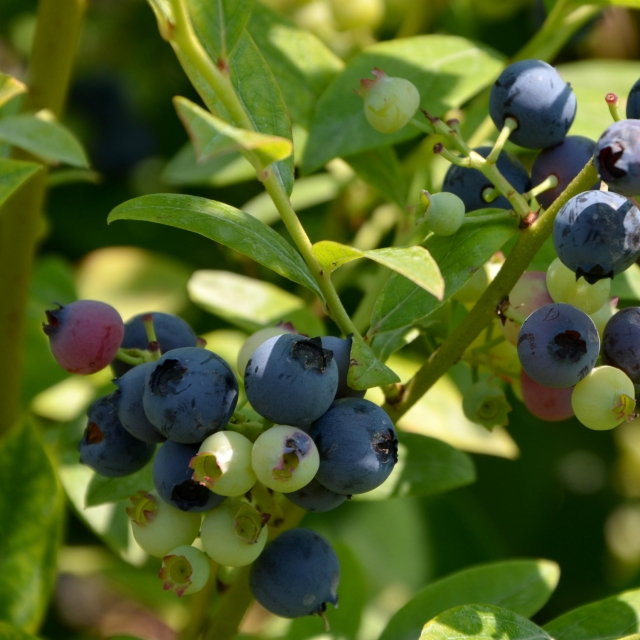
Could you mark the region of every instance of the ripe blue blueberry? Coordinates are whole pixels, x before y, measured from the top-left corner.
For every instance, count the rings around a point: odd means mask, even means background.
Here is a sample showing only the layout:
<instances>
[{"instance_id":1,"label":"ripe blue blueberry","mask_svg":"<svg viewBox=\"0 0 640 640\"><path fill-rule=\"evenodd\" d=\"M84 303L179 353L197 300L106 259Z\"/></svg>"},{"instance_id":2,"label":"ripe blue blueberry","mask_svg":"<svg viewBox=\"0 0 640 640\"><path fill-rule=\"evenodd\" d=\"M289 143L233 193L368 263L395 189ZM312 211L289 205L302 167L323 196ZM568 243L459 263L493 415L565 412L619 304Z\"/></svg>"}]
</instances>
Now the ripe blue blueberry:
<instances>
[{"instance_id":1,"label":"ripe blue blueberry","mask_svg":"<svg viewBox=\"0 0 640 640\"><path fill-rule=\"evenodd\" d=\"M258 413L272 422L304 428L308 426L328 409L336 394L339 379L338 368L331 351L322 348L321 338L306 338L300 335L285 334L271 338L258 347L247 364L244 375L245 389L249 402Z\"/></svg>"},{"instance_id":2,"label":"ripe blue blueberry","mask_svg":"<svg viewBox=\"0 0 640 640\"><path fill-rule=\"evenodd\" d=\"M613 315L606 325L603 336L603 363L620 369L631 379L634 384L640 384L640 307L628 307Z\"/></svg>"},{"instance_id":3,"label":"ripe blue blueberry","mask_svg":"<svg viewBox=\"0 0 640 640\"><path fill-rule=\"evenodd\" d=\"M595 142L583 136L567 136L562 142L550 148L543 149L534 160L531 171L531 183L534 188L553 174L558 180L558 185L538 195L537 200L543 207L548 208L593 157L595 146ZM592 188L597 189L599 184L599 180Z\"/></svg>"},{"instance_id":4,"label":"ripe blue blueberry","mask_svg":"<svg viewBox=\"0 0 640 640\"><path fill-rule=\"evenodd\" d=\"M108 395L93 402L88 410L88 424L78 447L80 454L80 462L92 468L96 473L108 477L119 477L129 475L137 471L146 465L152 457L155 450L155 444L146 443L132 436L122 425Z\"/></svg>"},{"instance_id":5,"label":"ripe blue blueberry","mask_svg":"<svg viewBox=\"0 0 640 640\"><path fill-rule=\"evenodd\" d=\"M628 97L626 108L626 115L627 119L640 119L640 79L633 84Z\"/></svg>"},{"instance_id":6,"label":"ripe blue blueberry","mask_svg":"<svg viewBox=\"0 0 640 640\"><path fill-rule=\"evenodd\" d=\"M629 119L615 122L604 132L596 144L595 159L595 165L602 180L614 191L624 195L632 196L640 193L640 120Z\"/></svg>"},{"instance_id":7,"label":"ripe blue blueberry","mask_svg":"<svg viewBox=\"0 0 640 640\"><path fill-rule=\"evenodd\" d=\"M166 352L148 373L145 384L143 396L144 410L150 422L166 437L177 442L188 443L199 443L225 426L235 410L238 397L238 385L232 370L224 360L212 352L196 347L187 347Z\"/></svg>"},{"instance_id":8,"label":"ripe blue blueberry","mask_svg":"<svg viewBox=\"0 0 640 640\"><path fill-rule=\"evenodd\" d=\"M309 433L316 443L320 457L320 464L316 479L325 487L337 493L347 495L363 493L372 490L384 482L390 474L397 460L398 443L395 429L388 415L379 407L368 400L355 398L345 398L334 402L328 411L313 423Z\"/></svg>"},{"instance_id":9,"label":"ripe blue blueberry","mask_svg":"<svg viewBox=\"0 0 640 640\"><path fill-rule=\"evenodd\" d=\"M486 202L483 198L483 193L487 188L493 189L492 182L478 170L455 165L451 165L446 173L441 191L455 194L463 201L467 212L489 207L505 209L511 209L511 205L505 197L501 196L490 203ZM526 169L518 159L506 151L501 151L496 166L503 175L518 192L525 193L530 187L530 180ZM491 151L491 147L480 147L475 149L477 153L486 158Z\"/></svg>"},{"instance_id":10,"label":"ripe blue blueberry","mask_svg":"<svg viewBox=\"0 0 640 640\"><path fill-rule=\"evenodd\" d=\"M570 305L561 303L554 303L542 307L533 312L524 322L519 332L517 349L520 361L525 372L538 384L553 388L566 388L574 385L585 377L595 365L599 353L600 339L594 323L586 313Z\"/></svg>"},{"instance_id":11,"label":"ripe blue blueberry","mask_svg":"<svg viewBox=\"0 0 640 640\"><path fill-rule=\"evenodd\" d=\"M124 428L135 437L145 442L154 443L164 442L166 439L148 419L144 411L142 399L145 380L150 370L154 368L156 362L148 362L135 366L113 382L119 388L109 397Z\"/></svg>"},{"instance_id":12,"label":"ripe blue blueberry","mask_svg":"<svg viewBox=\"0 0 640 640\"><path fill-rule=\"evenodd\" d=\"M322 347L333 352L333 357L338 369L338 386L335 397L337 399L345 397L364 397L366 391L352 389L347 382L348 371L351 359L350 354L352 343L352 336L345 339L332 336L321 336Z\"/></svg>"},{"instance_id":13,"label":"ripe blue blueberry","mask_svg":"<svg viewBox=\"0 0 640 640\"><path fill-rule=\"evenodd\" d=\"M340 576L340 569L338 559L330 544L320 535L308 529L296 528L284 532L267 546L252 566L249 578L250 589L254 597L265 609L278 616L291 618L324 613L327 602L337 606L338 597L336 592Z\"/></svg>"},{"instance_id":14,"label":"ripe blue blueberry","mask_svg":"<svg viewBox=\"0 0 640 640\"><path fill-rule=\"evenodd\" d=\"M169 504L183 511L203 512L212 509L223 501L225 497L211 492L207 487L192 479L193 471L189 465L192 459L198 454L199 444L186 444L178 443L168 440L160 446L153 464L153 479L156 490L161 498Z\"/></svg>"},{"instance_id":15,"label":"ripe blue blueberry","mask_svg":"<svg viewBox=\"0 0 640 640\"><path fill-rule=\"evenodd\" d=\"M558 256L565 266L574 272L578 277L583 276L590 285L604 278L612 278L625 270L640 257L640 212L631 201L620 195L614 193L601 191L587 191L570 199L560 210L554 222L553 235L553 243Z\"/></svg>"},{"instance_id":16,"label":"ripe blue blueberry","mask_svg":"<svg viewBox=\"0 0 640 640\"><path fill-rule=\"evenodd\" d=\"M347 500L348 496L331 491L322 485L314 478L310 483L296 491L284 494L286 498L298 506L312 512L325 512L333 509L339 506Z\"/></svg>"},{"instance_id":17,"label":"ripe blue blueberry","mask_svg":"<svg viewBox=\"0 0 640 640\"><path fill-rule=\"evenodd\" d=\"M509 135L511 141L525 148L538 149L556 145L564 139L575 117L577 105L575 96L569 84L564 82L556 70L544 61L528 59L512 63L500 75L491 88L489 103L489 113L496 127L501 130L507 117L513 117L518 123L518 128Z\"/></svg>"}]
</instances>

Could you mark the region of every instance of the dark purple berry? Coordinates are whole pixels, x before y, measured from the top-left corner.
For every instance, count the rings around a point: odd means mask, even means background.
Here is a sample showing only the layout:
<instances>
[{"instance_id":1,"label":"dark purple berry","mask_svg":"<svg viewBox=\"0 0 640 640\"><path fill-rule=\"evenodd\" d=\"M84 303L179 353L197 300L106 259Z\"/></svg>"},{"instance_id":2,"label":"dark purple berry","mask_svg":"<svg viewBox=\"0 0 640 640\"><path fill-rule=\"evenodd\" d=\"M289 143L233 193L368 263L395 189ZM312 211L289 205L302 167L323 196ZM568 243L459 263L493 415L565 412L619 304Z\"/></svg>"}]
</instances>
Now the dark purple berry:
<instances>
[{"instance_id":1,"label":"dark purple berry","mask_svg":"<svg viewBox=\"0 0 640 640\"><path fill-rule=\"evenodd\" d=\"M343 339L333 336L321 336L322 347L333 352L333 357L338 368L338 387L336 392L335 399L347 397L356 397L360 398L364 397L366 390L356 390L351 388L347 382L348 372L351 360L350 354L352 343L352 338L350 335L347 339Z\"/></svg>"},{"instance_id":2,"label":"dark purple berry","mask_svg":"<svg viewBox=\"0 0 640 640\"><path fill-rule=\"evenodd\" d=\"M640 307L630 307L618 311L606 324L603 336L603 363L620 369L631 379L634 384L640 384Z\"/></svg>"},{"instance_id":3,"label":"dark purple berry","mask_svg":"<svg viewBox=\"0 0 640 640\"><path fill-rule=\"evenodd\" d=\"M640 120L630 119L616 122L609 127L602 135L596 144L595 159L595 165L602 180L614 191L623 195L632 196L640 193Z\"/></svg>"}]
</instances>

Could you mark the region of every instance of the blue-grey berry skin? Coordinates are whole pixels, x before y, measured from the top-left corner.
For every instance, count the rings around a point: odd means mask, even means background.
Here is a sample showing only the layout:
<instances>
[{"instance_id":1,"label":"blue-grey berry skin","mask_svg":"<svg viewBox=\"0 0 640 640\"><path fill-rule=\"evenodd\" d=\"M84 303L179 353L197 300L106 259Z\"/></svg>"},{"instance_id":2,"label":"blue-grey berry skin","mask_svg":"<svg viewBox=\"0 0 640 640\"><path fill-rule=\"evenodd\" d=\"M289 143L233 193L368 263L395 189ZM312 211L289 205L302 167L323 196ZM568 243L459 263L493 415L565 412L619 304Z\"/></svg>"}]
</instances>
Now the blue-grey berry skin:
<instances>
[{"instance_id":1,"label":"blue-grey berry skin","mask_svg":"<svg viewBox=\"0 0 640 640\"><path fill-rule=\"evenodd\" d=\"M348 495L368 492L382 484L390 474L397 461L398 442L396 432L392 422L386 413L379 407L366 399L346 398L335 401L327 412L314 422L309 433L314 440L320 456L320 465L315 478L325 487L337 493Z\"/></svg>"},{"instance_id":2,"label":"blue-grey berry skin","mask_svg":"<svg viewBox=\"0 0 640 640\"><path fill-rule=\"evenodd\" d=\"M616 122L607 129L596 143L595 164L599 175L612 191L625 195L632 196L640 193L640 120L629 119Z\"/></svg>"},{"instance_id":3,"label":"blue-grey berry skin","mask_svg":"<svg viewBox=\"0 0 640 640\"><path fill-rule=\"evenodd\" d=\"M324 350L320 338L308 338L294 334L284 334L270 339L258 347L247 364L244 375L245 391L251 406L261 415L274 423L306 428L329 408L338 388L338 368L331 351Z\"/></svg>"},{"instance_id":4,"label":"blue-grey berry skin","mask_svg":"<svg viewBox=\"0 0 640 640\"><path fill-rule=\"evenodd\" d=\"M576 115L577 104L575 95L569 84L564 82L556 70L544 61L528 59L512 63L500 75L491 88L489 103L489 113L497 129L502 129L507 117L515 118L519 127L509 135L511 141L525 148L540 149L556 145L564 139Z\"/></svg>"},{"instance_id":5,"label":"blue-grey berry skin","mask_svg":"<svg viewBox=\"0 0 640 640\"><path fill-rule=\"evenodd\" d=\"M622 370L636 385L640 384L640 307L630 307L619 311L606 323L603 335L603 364L609 365Z\"/></svg>"},{"instance_id":6,"label":"blue-grey berry skin","mask_svg":"<svg viewBox=\"0 0 640 640\"><path fill-rule=\"evenodd\" d=\"M542 307L530 314L523 324L518 335L517 351L520 361L525 372L538 384L552 388L567 388L575 385L587 375L595 365L599 353L600 341L598 332L592 319L584 312L570 305L562 303L553 303Z\"/></svg>"},{"instance_id":7,"label":"blue-grey berry skin","mask_svg":"<svg viewBox=\"0 0 640 640\"><path fill-rule=\"evenodd\" d=\"M151 369L155 367L155 362L148 362L133 367L120 378L116 379L113 383L119 388L109 397L122 424L127 431L140 440L150 443L164 442L166 439L148 419L144 411L142 398L146 377Z\"/></svg>"},{"instance_id":8,"label":"blue-grey berry skin","mask_svg":"<svg viewBox=\"0 0 640 640\"><path fill-rule=\"evenodd\" d=\"M159 448L153 463L153 479L156 490L162 499L170 505L183 511L202 512L211 510L223 501L225 497L214 493L205 486L192 479L193 469L189 467L190 461L197 455L200 444L182 444L167 440Z\"/></svg>"},{"instance_id":9,"label":"blue-grey berry skin","mask_svg":"<svg viewBox=\"0 0 640 640\"><path fill-rule=\"evenodd\" d=\"M150 312L134 316L125 323L125 330L121 348L126 349L130 348L147 349L148 345L148 340L142 317L151 314L153 317L153 324L160 350L162 354L173 349L196 346L198 338L187 322L175 315L161 312ZM131 369L131 365L116 359L111 364L116 377L121 377L127 371Z\"/></svg>"},{"instance_id":10,"label":"blue-grey berry skin","mask_svg":"<svg viewBox=\"0 0 640 640\"><path fill-rule=\"evenodd\" d=\"M254 598L266 609L276 615L287 618L295 618L324 612L328 602L336 606L338 601L337 591L340 575L340 569L338 559L332 547L324 537L309 529L295 528L284 532L265 547L262 553L252 565L249 577L249 585Z\"/></svg>"},{"instance_id":11,"label":"blue-grey berry skin","mask_svg":"<svg viewBox=\"0 0 640 640\"><path fill-rule=\"evenodd\" d=\"M146 443L136 438L124 429L108 396L104 396L93 402L88 410L88 424L78 447L80 454L80 462L87 465L100 475L108 477L120 477L132 474L145 466L153 456L155 449L155 444Z\"/></svg>"},{"instance_id":12,"label":"blue-grey berry skin","mask_svg":"<svg viewBox=\"0 0 640 640\"><path fill-rule=\"evenodd\" d=\"M196 347L188 347L167 352L157 361L146 377L143 398L144 410L150 422L168 439L183 443L199 443L225 426L231 417L236 406L238 397L238 385L232 370L224 360L210 351Z\"/></svg>"},{"instance_id":13,"label":"blue-grey berry skin","mask_svg":"<svg viewBox=\"0 0 640 640\"><path fill-rule=\"evenodd\" d=\"M289 500L298 506L312 512L324 512L329 511L341 505L348 499L348 496L331 491L322 485L314 478L310 483L298 490L293 492L282 494Z\"/></svg>"},{"instance_id":14,"label":"blue-grey berry skin","mask_svg":"<svg viewBox=\"0 0 640 640\"><path fill-rule=\"evenodd\" d=\"M352 338L350 335L347 339L343 339L333 336L321 336L322 348L333 351L333 357L338 368L338 386L335 398L354 397L363 398L367 390L356 390L351 388L347 383L348 371L350 364L350 354L352 343Z\"/></svg>"},{"instance_id":15,"label":"blue-grey berry skin","mask_svg":"<svg viewBox=\"0 0 640 640\"><path fill-rule=\"evenodd\" d=\"M531 171L531 183L534 188L553 174L558 180L557 186L538 195L537 200L543 207L548 208L593 157L596 142L583 136L567 136L563 141L553 147L542 150L534 160ZM590 188L597 189L600 184L599 180Z\"/></svg>"},{"instance_id":16,"label":"blue-grey berry skin","mask_svg":"<svg viewBox=\"0 0 640 640\"><path fill-rule=\"evenodd\" d=\"M628 97L626 108L626 115L627 119L640 119L640 79L633 84Z\"/></svg>"},{"instance_id":17,"label":"blue-grey berry skin","mask_svg":"<svg viewBox=\"0 0 640 640\"><path fill-rule=\"evenodd\" d=\"M560 210L555 218L553 230L553 242L557 254L564 265L591 284L603 278L612 278L626 270L640 257L640 210L628 199L615 193L596 190L582 193L570 199Z\"/></svg>"},{"instance_id":18,"label":"blue-grey berry skin","mask_svg":"<svg viewBox=\"0 0 640 640\"><path fill-rule=\"evenodd\" d=\"M489 207L493 208L512 209L509 202L503 195L488 204L481 196L486 188L493 189L494 185L479 170L452 165L447 170L441 191L455 194L464 202L466 213ZM522 163L514 156L506 151L501 151L496 166L504 176L519 193L523 193L529 190L531 184L528 172ZM479 147L474 150L483 157L488 157L492 147Z\"/></svg>"}]
</instances>

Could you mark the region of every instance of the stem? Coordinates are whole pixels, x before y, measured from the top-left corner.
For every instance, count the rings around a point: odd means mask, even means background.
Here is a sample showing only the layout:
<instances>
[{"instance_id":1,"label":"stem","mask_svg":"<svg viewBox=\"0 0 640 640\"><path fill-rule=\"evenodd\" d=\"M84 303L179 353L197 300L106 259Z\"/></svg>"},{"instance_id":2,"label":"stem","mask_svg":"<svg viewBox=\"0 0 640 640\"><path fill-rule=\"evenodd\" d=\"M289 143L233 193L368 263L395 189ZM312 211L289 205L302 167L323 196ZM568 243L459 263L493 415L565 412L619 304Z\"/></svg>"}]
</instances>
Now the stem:
<instances>
[{"instance_id":1,"label":"stem","mask_svg":"<svg viewBox=\"0 0 640 640\"><path fill-rule=\"evenodd\" d=\"M495 164L498 160L500 154L511 133L518 128L518 121L511 117L507 117L505 120L504 125L490 153L486 158L486 163Z\"/></svg>"},{"instance_id":2,"label":"stem","mask_svg":"<svg viewBox=\"0 0 640 640\"><path fill-rule=\"evenodd\" d=\"M617 122L623 119L619 111L618 96L614 93L609 93L604 97L614 122Z\"/></svg>"},{"instance_id":3,"label":"stem","mask_svg":"<svg viewBox=\"0 0 640 640\"><path fill-rule=\"evenodd\" d=\"M555 174L551 174L542 182L538 185L534 187L528 192L522 195L528 200L533 198L546 191L556 188L558 185L558 179Z\"/></svg>"},{"instance_id":4,"label":"stem","mask_svg":"<svg viewBox=\"0 0 640 640\"><path fill-rule=\"evenodd\" d=\"M252 600L252 596L249 586L249 576L250 566L245 566L239 570L235 580L227 590L221 594L219 604L207 629L203 636L203 640L230 640L236 637L240 625Z\"/></svg>"},{"instance_id":5,"label":"stem","mask_svg":"<svg viewBox=\"0 0 640 640\"><path fill-rule=\"evenodd\" d=\"M505 262L499 273L463 321L420 369L406 387L406 392L402 401L393 406L387 404L383 407L393 420L397 420L413 406L453 364L461 358L464 352L477 336L495 317L497 304L507 296L552 231L555 217L562 206L572 197L588 189L597 178L595 167L589 163L554 202L546 213L521 234L516 245Z\"/></svg>"},{"instance_id":6,"label":"stem","mask_svg":"<svg viewBox=\"0 0 640 640\"><path fill-rule=\"evenodd\" d=\"M12 366L0 368L0 434L9 429L19 416L21 400L21 376L23 364L23 347L30 278L36 247L41 234L43 222L41 214L46 186L46 169L44 168L11 196L4 205L0 219L0 288L0 351ZM29 92L23 108L31 110L50 109L57 117L61 115L77 44L81 19L87 0L39 0L38 18L28 73ZM15 151L14 157L37 162L41 162L27 153Z\"/></svg>"},{"instance_id":7,"label":"stem","mask_svg":"<svg viewBox=\"0 0 640 640\"><path fill-rule=\"evenodd\" d=\"M513 213L510 211L504 211L491 214L472 216L465 216L461 226L477 225L504 221L513 219Z\"/></svg>"}]
</instances>

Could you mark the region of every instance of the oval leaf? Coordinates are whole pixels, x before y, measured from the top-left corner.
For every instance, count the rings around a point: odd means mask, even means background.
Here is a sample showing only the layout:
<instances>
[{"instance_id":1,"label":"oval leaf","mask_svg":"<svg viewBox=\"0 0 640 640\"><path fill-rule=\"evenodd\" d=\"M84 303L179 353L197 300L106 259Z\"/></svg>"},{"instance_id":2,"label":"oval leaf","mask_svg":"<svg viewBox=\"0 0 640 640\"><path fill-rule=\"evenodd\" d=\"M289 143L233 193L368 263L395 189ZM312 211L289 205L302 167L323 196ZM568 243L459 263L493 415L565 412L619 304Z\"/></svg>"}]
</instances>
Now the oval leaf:
<instances>
[{"instance_id":1,"label":"oval leaf","mask_svg":"<svg viewBox=\"0 0 640 640\"><path fill-rule=\"evenodd\" d=\"M140 197L130 200L118 206L109 214L108 223L118 220L138 220L159 223L197 233L231 248L249 257L283 276L312 290L320 297L322 296L305 263L291 245L272 229L248 214L225 204L199 197L173 194L157 194Z\"/></svg>"},{"instance_id":2,"label":"oval leaf","mask_svg":"<svg viewBox=\"0 0 640 640\"><path fill-rule=\"evenodd\" d=\"M66 127L51 119L47 113L40 112L34 115L26 114L11 116L0 119L0 139L10 144L33 154L52 164L60 162L83 168L89 167L89 162L79 141Z\"/></svg>"},{"instance_id":3,"label":"oval leaf","mask_svg":"<svg viewBox=\"0 0 640 640\"><path fill-rule=\"evenodd\" d=\"M471 604L451 609L441 614L425 625L420 636L420 640L461 640L472 637L476 640L494 640L498 637L502 640L551 640L548 634L536 625L525 618L509 610L494 606L478 604Z\"/></svg>"},{"instance_id":4,"label":"oval leaf","mask_svg":"<svg viewBox=\"0 0 640 640\"><path fill-rule=\"evenodd\" d=\"M29 178L42 167L36 163L0 158L0 205L19 187Z\"/></svg>"},{"instance_id":5,"label":"oval leaf","mask_svg":"<svg viewBox=\"0 0 640 640\"><path fill-rule=\"evenodd\" d=\"M135 493L140 490L151 491L155 488L152 475L152 460L140 470L130 475L117 478L110 478L95 474L89 483L85 498L85 506L90 507L122 500L126 500Z\"/></svg>"},{"instance_id":6,"label":"oval leaf","mask_svg":"<svg viewBox=\"0 0 640 640\"><path fill-rule=\"evenodd\" d=\"M393 134L382 134L373 129L364 116L362 98L354 93L362 78L371 78L371 69L379 67L389 75L405 78L414 83L421 95L420 107L439 117L450 109L461 105L495 80L504 66L504 59L496 52L457 36L425 35L378 43L353 57L327 88L318 102L303 160L303 172L310 172L322 166L334 157L351 155L379 147L391 145L418 135L418 129L408 126Z\"/></svg>"},{"instance_id":7,"label":"oval leaf","mask_svg":"<svg viewBox=\"0 0 640 640\"><path fill-rule=\"evenodd\" d=\"M9 101L18 95L25 93L27 89L26 85L15 78L9 75L0 72L0 108Z\"/></svg>"},{"instance_id":8,"label":"oval leaf","mask_svg":"<svg viewBox=\"0 0 640 640\"><path fill-rule=\"evenodd\" d=\"M496 605L507 609L525 617L531 617L545 604L557 585L560 572L557 564L547 560L514 560L488 564L463 570L430 584L419 592L391 618L379 640L418 640L425 620L436 616L442 612L455 607L476 602Z\"/></svg>"},{"instance_id":9,"label":"oval leaf","mask_svg":"<svg viewBox=\"0 0 640 640\"><path fill-rule=\"evenodd\" d=\"M29 632L35 631L39 626L46 611L56 575L56 560L58 548L61 542L64 507L63 497L53 468L36 429L26 419L14 427L0 442L0 520L2 527L0 538L0 619Z\"/></svg>"},{"instance_id":10,"label":"oval leaf","mask_svg":"<svg viewBox=\"0 0 640 640\"><path fill-rule=\"evenodd\" d=\"M351 359L348 375L348 384L351 388L359 390L366 389L377 386L381 386L400 382L398 375L377 359L367 344L359 336L354 336L350 355Z\"/></svg>"},{"instance_id":11,"label":"oval leaf","mask_svg":"<svg viewBox=\"0 0 640 640\"><path fill-rule=\"evenodd\" d=\"M347 263L365 256L365 252L353 247L332 241L321 241L314 244L312 248L313 253L323 270L330 273L341 266Z\"/></svg>"}]
</instances>

